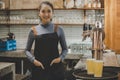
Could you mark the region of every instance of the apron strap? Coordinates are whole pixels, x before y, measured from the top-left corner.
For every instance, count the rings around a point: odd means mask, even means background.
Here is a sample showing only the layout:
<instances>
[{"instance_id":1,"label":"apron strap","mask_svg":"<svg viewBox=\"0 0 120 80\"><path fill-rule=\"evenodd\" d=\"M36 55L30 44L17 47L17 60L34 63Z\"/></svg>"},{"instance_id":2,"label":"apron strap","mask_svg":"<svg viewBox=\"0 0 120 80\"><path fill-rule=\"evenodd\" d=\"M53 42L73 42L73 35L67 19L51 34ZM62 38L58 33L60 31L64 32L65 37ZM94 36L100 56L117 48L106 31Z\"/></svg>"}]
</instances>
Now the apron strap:
<instances>
[{"instance_id":1,"label":"apron strap","mask_svg":"<svg viewBox=\"0 0 120 80\"><path fill-rule=\"evenodd\" d=\"M58 25L56 23L54 26L54 32L57 32L58 28Z\"/></svg>"},{"instance_id":2,"label":"apron strap","mask_svg":"<svg viewBox=\"0 0 120 80\"><path fill-rule=\"evenodd\" d=\"M34 26L30 29L32 29L35 36L37 35L37 32L35 27Z\"/></svg>"}]
</instances>

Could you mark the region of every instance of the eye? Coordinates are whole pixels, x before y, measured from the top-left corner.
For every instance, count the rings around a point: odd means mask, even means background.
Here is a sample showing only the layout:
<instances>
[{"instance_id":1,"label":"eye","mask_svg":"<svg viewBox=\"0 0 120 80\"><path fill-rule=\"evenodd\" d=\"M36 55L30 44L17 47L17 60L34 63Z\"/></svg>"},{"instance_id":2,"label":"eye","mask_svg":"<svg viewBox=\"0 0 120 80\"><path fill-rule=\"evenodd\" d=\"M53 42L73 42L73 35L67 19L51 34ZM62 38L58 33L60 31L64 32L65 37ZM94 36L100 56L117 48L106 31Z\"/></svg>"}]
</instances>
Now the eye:
<instances>
[{"instance_id":1,"label":"eye","mask_svg":"<svg viewBox=\"0 0 120 80\"><path fill-rule=\"evenodd\" d=\"M43 13L45 13L45 10L40 11Z\"/></svg>"},{"instance_id":2,"label":"eye","mask_svg":"<svg viewBox=\"0 0 120 80\"><path fill-rule=\"evenodd\" d=\"M51 10L48 10L48 13L51 13Z\"/></svg>"}]
</instances>

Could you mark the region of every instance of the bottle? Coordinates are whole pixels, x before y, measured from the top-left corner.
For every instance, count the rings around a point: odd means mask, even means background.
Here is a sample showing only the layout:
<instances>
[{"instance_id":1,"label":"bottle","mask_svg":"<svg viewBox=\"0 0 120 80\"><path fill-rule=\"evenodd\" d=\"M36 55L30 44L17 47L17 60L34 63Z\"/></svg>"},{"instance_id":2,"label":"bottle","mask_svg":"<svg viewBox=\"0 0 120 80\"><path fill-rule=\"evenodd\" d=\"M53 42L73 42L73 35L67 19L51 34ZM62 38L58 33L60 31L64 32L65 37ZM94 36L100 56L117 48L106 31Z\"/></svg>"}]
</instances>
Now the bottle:
<instances>
[{"instance_id":1,"label":"bottle","mask_svg":"<svg viewBox=\"0 0 120 80\"><path fill-rule=\"evenodd\" d=\"M87 26L89 26L89 30L92 30L92 28L90 24Z\"/></svg>"},{"instance_id":2,"label":"bottle","mask_svg":"<svg viewBox=\"0 0 120 80\"><path fill-rule=\"evenodd\" d=\"M96 8L96 4L97 6L96 1L97 0L93 0L92 3L92 8Z\"/></svg>"},{"instance_id":3,"label":"bottle","mask_svg":"<svg viewBox=\"0 0 120 80\"><path fill-rule=\"evenodd\" d=\"M87 0L85 0L84 3L84 8L88 7L87 6Z\"/></svg>"},{"instance_id":4,"label":"bottle","mask_svg":"<svg viewBox=\"0 0 120 80\"><path fill-rule=\"evenodd\" d=\"M77 4L76 6L77 3L76 2L78 1L74 0L74 7L72 8L77 8Z\"/></svg>"},{"instance_id":5,"label":"bottle","mask_svg":"<svg viewBox=\"0 0 120 80\"><path fill-rule=\"evenodd\" d=\"M69 45L68 50L68 54L70 54L71 53L71 49Z\"/></svg>"},{"instance_id":6,"label":"bottle","mask_svg":"<svg viewBox=\"0 0 120 80\"><path fill-rule=\"evenodd\" d=\"M66 2L67 1L63 0L63 8L66 8Z\"/></svg>"},{"instance_id":7,"label":"bottle","mask_svg":"<svg viewBox=\"0 0 120 80\"><path fill-rule=\"evenodd\" d=\"M0 9L5 9L5 3L4 2L0 0Z\"/></svg>"},{"instance_id":8,"label":"bottle","mask_svg":"<svg viewBox=\"0 0 120 80\"><path fill-rule=\"evenodd\" d=\"M100 0L98 0L97 4L97 8L101 8L101 4Z\"/></svg>"},{"instance_id":9,"label":"bottle","mask_svg":"<svg viewBox=\"0 0 120 80\"><path fill-rule=\"evenodd\" d=\"M91 8L91 0L89 0L88 3L87 7L90 8Z\"/></svg>"},{"instance_id":10,"label":"bottle","mask_svg":"<svg viewBox=\"0 0 120 80\"><path fill-rule=\"evenodd\" d=\"M85 22L83 25L83 31L87 31L87 24Z\"/></svg>"}]
</instances>

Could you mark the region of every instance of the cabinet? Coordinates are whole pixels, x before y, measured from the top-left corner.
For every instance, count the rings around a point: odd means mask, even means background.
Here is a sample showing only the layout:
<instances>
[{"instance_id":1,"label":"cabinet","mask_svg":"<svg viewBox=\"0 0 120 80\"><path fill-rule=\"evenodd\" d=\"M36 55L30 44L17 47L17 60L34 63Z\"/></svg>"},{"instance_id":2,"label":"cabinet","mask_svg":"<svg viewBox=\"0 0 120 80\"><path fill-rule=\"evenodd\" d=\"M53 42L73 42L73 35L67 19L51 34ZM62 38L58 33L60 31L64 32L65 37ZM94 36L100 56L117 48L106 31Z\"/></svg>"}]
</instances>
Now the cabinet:
<instances>
[{"instance_id":1,"label":"cabinet","mask_svg":"<svg viewBox=\"0 0 120 80\"><path fill-rule=\"evenodd\" d=\"M105 41L106 46L111 49L118 53L120 53L120 8L119 10L120 6L120 0L104 0L105 4L105 32L106 36Z\"/></svg>"}]
</instances>

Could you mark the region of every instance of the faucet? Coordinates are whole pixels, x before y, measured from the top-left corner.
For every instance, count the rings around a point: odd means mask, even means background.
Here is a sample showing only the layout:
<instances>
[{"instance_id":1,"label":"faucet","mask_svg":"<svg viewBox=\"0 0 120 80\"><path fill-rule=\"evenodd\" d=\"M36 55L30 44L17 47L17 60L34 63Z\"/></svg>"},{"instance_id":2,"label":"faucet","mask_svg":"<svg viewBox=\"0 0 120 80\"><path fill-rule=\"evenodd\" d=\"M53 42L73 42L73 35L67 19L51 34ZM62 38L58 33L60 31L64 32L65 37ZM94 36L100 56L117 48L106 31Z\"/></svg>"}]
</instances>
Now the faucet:
<instances>
[{"instance_id":1,"label":"faucet","mask_svg":"<svg viewBox=\"0 0 120 80\"><path fill-rule=\"evenodd\" d=\"M105 34L104 29L103 29L100 21L96 21L95 26L95 28L91 29L93 28L89 27L91 26L85 23L83 27L83 35L82 33L83 38L82 41L83 41L88 37L90 37L92 41L92 50L91 48L92 54L92 58L95 58L97 60L102 60L103 54L103 48L104 50L103 45L103 41L105 37Z\"/></svg>"},{"instance_id":2,"label":"faucet","mask_svg":"<svg viewBox=\"0 0 120 80\"><path fill-rule=\"evenodd\" d=\"M83 35L82 33L83 38L82 41L86 40L87 37L91 37L90 36L92 29L91 25L89 24L84 23L83 26Z\"/></svg>"},{"instance_id":3,"label":"faucet","mask_svg":"<svg viewBox=\"0 0 120 80\"><path fill-rule=\"evenodd\" d=\"M92 35L91 33L92 37L92 57L96 59L97 60L102 60L103 58L103 49L104 49L103 45L103 41L105 38L105 34L104 30L101 26L101 22L100 21L96 21L95 27L92 31Z\"/></svg>"}]
</instances>

